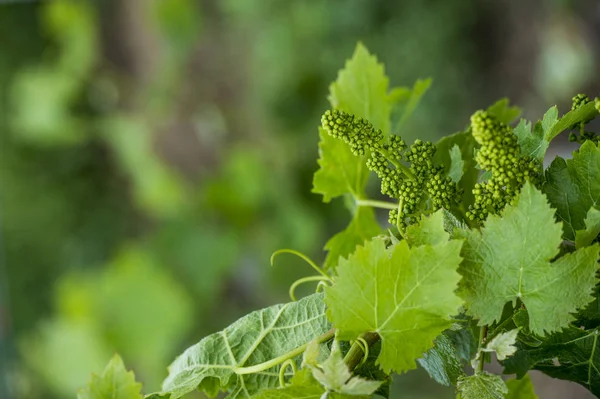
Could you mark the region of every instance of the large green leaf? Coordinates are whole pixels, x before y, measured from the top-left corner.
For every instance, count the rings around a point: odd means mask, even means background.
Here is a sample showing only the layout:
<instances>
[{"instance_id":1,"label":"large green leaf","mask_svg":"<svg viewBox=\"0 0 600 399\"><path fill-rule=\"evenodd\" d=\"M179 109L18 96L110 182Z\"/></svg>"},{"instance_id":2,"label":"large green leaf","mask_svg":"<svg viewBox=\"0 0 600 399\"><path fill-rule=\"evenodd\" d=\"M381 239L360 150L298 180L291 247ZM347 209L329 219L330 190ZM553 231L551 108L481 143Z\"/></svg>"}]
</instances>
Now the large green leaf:
<instances>
[{"instance_id":1,"label":"large green leaf","mask_svg":"<svg viewBox=\"0 0 600 399\"><path fill-rule=\"evenodd\" d=\"M347 259L340 259L334 286L326 288L326 302L328 306L328 316L338 330L339 339L352 340L366 332L376 332L381 336L382 346L377 362L386 374L393 370L402 372L416 367L415 360L431 347L434 339L452 324L450 316L456 312L462 301L454 293L460 278L456 270L460 261L461 240L448 240L448 234L443 232L443 221L439 218L438 234L445 234L446 240L435 245L427 244L410 247L405 240L387 249L383 239L376 238L359 248Z\"/></svg>"},{"instance_id":2,"label":"large green leaf","mask_svg":"<svg viewBox=\"0 0 600 399\"><path fill-rule=\"evenodd\" d=\"M566 161L561 158L556 158L546 172L546 183L543 188L551 203L557 210L557 217L564 222L565 237L571 240L575 239L575 231L585 229L585 219L590 208L594 206L600 208L600 158L600 148L591 141L587 141L573 154L573 158Z\"/></svg>"},{"instance_id":3,"label":"large green leaf","mask_svg":"<svg viewBox=\"0 0 600 399\"><path fill-rule=\"evenodd\" d=\"M195 345L189 348L170 365L169 374L163 385L163 392L168 393L175 399L198 388L215 394L218 389L229 391L227 398L248 398L262 389L278 387L279 365L263 370L251 373L251 367L288 354L300 355L303 350L303 346L318 336L327 332L330 326L325 316L325 307L322 294L314 294L296 302L277 305L251 313L237 321L222 331L208 336Z\"/></svg>"},{"instance_id":4,"label":"large green leaf","mask_svg":"<svg viewBox=\"0 0 600 399\"><path fill-rule=\"evenodd\" d=\"M458 394L457 399L505 399L505 395L508 393L508 389L500 376L487 373L488 372L482 372L480 373L466 377L461 377L458 381L457 386Z\"/></svg>"},{"instance_id":5,"label":"large green leaf","mask_svg":"<svg viewBox=\"0 0 600 399\"><path fill-rule=\"evenodd\" d=\"M77 399L142 399L141 390L142 385L136 382L133 372L126 370L122 360L118 355L114 355L100 376L93 374L90 381L87 386L78 391Z\"/></svg>"},{"instance_id":6,"label":"large green leaf","mask_svg":"<svg viewBox=\"0 0 600 399\"><path fill-rule=\"evenodd\" d=\"M526 182L515 205L507 206L501 216L490 216L481 232L473 231L468 234L463 253L465 259L459 271L463 276L461 294L468 304L468 313L479 319L479 325L491 324L500 320L506 302L523 301L529 315L529 327L533 332L541 335L561 329L574 319L572 314L593 300L591 294L596 281L595 275L599 250L598 246L583 248L549 263L559 252L558 248L562 241L560 224L555 223L553 216L554 211L548 204L544 195Z\"/></svg>"},{"instance_id":7,"label":"large green leaf","mask_svg":"<svg viewBox=\"0 0 600 399\"><path fill-rule=\"evenodd\" d=\"M375 215L372 209L368 207L358 207L351 222L346 229L338 233L328 240L324 248L329 251L325 263L325 268L334 268L337 264L340 257L346 257L355 251L356 247L363 244L381 232L381 228L375 219Z\"/></svg>"}]
</instances>

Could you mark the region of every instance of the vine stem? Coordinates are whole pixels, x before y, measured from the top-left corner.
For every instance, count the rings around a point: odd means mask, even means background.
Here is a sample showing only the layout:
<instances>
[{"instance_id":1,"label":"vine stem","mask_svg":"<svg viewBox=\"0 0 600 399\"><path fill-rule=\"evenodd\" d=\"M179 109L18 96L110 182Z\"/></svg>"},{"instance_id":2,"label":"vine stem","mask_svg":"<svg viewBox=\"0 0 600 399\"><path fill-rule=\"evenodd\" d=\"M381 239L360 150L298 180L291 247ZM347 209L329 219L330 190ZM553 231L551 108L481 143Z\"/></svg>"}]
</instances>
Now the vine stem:
<instances>
[{"instance_id":1,"label":"vine stem","mask_svg":"<svg viewBox=\"0 0 600 399\"><path fill-rule=\"evenodd\" d=\"M359 206L365 206L383 209L387 209L392 210L397 208L398 206L397 204L388 202L375 200L365 199L358 199L357 197L356 201L356 205Z\"/></svg>"},{"instance_id":2,"label":"vine stem","mask_svg":"<svg viewBox=\"0 0 600 399\"><path fill-rule=\"evenodd\" d=\"M234 373L241 375L257 373L263 371L267 370L280 364L285 362L287 360L299 355L305 351L309 343L306 343L293 350L282 355L262 363L247 367L237 367L233 368ZM317 343L323 343L330 340L334 338L336 330L332 329L317 338Z\"/></svg>"},{"instance_id":3,"label":"vine stem","mask_svg":"<svg viewBox=\"0 0 600 399\"><path fill-rule=\"evenodd\" d=\"M412 173L408 167L399 162L390 155L387 151L382 148L380 148L375 151L381 152L380 153L399 170L406 176L412 180L414 180L416 176Z\"/></svg>"},{"instance_id":4,"label":"vine stem","mask_svg":"<svg viewBox=\"0 0 600 399\"><path fill-rule=\"evenodd\" d=\"M488 327L489 326L485 325L480 329L479 346L478 352L479 360L478 367L476 371L476 373L480 373L484 371L484 365L485 361L483 352L483 348L484 342L487 337Z\"/></svg>"},{"instance_id":5,"label":"vine stem","mask_svg":"<svg viewBox=\"0 0 600 399\"><path fill-rule=\"evenodd\" d=\"M348 367L352 371L360 363L363 358L365 354L363 348L359 342L354 342L344 358L344 361ZM374 332L367 332L360 337L365 341L369 348L370 347L380 340L380 335Z\"/></svg>"}]
</instances>

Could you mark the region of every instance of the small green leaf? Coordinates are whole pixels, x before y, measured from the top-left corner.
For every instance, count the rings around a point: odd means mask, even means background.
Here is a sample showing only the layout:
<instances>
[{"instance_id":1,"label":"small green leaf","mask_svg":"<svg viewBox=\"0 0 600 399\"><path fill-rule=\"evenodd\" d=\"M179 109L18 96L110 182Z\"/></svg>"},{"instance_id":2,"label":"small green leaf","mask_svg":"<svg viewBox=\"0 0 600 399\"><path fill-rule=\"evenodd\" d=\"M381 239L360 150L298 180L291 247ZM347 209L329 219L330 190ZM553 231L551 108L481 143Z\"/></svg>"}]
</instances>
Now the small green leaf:
<instances>
[{"instance_id":1,"label":"small green leaf","mask_svg":"<svg viewBox=\"0 0 600 399\"><path fill-rule=\"evenodd\" d=\"M459 148L461 152L461 159L463 163L462 168L463 173L459 182L459 188L463 190L462 201L466 206L473 203L474 199L472 192L475 184L477 183L480 171L476 167L476 163L474 159L474 152L476 144L472 134L468 131L453 134L442 138L436 145L436 152L434 156L434 162L438 165L451 165L451 168L455 163L452 158L452 152L455 147Z\"/></svg>"},{"instance_id":2,"label":"small green leaf","mask_svg":"<svg viewBox=\"0 0 600 399\"><path fill-rule=\"evenodd\" d=\"M359 248L347 259L341 259L337 269L338 274L334 286L326 288L327 316L338 330L338 338L351 341L366 332L376 332L381 336L382 348L377 362L386 374L393 370L400 372L416 368L415 360L431 347L435 338L444 330L452 325L451 317L462 303L454 292L460 278L456 270L460 261L461 240L449 240L446 232L446 241L437 245L422 245L411 248L405 240L387 249L383 239L376 238Z\"/></svg>"},{"instance_id":3,"label":"small green leaf","mask_svg":"<svg viewBox=\"0 0 600 399\"><path fill-rule=\"evenodd\" d=\"M380 129L387 135L390 131L390 117L391 107L388 95L389 80L385 73L383 64L379 63L376 57L370 54L364 45L358 43L351 59L346 62L344 69L340 70L337 79L330 87L329 99L332 107L363 118L371 122L376 129Z\"/></svg>"},{"instance_id":4,"label":"small green leaf","mask_svg":"<svg viewBox=\"0 0 600 399\"><path fill-rule=\"evenodd\" d=\"M518 137L518 143L521 149L521 154L531 156L539 161L543 161L544 157L549 145L549 133L558 122L558 110L556 106L554 106L547 111L542 120L536 123L532 132L531 123L523 119L520 122L514 130L514 134Z\"/></svg>"},{"instance_id":5,"label":"small green leaf","mask_svg":"<svg viewBox=\"0 0 600 399\"><path fill-rule=\"evenodd\" d=\"M487 373L488 372L482 372L471 376L459 378L457 383L458 399L504 399L506 394L508 393L508 388L500 376Z\"/></svg>"},{"instance_id":6,"label":"small green leaf","mask_svg":"<svg viewBox=\"0 0 600 399\"><path fill-rule=\"evenodd\" d=\"M545 172L546 180L543 190L553 207L557 209L556 214L559 219L564 222L565 238L574 241L575 237L575 232L586 228L584 221L591 207L600 207L600 158L600 148L591 141L587 141L574 153L573 158L566 161L561 158L556 158Z\"/></svg>"},{"instance_id":7,"label":"small green leaf","mask_svg":"<svg viewBox=\"0 0 600 399\"><path fill-rule=\"evenodd\" d=\"M318 161L320 169L313 175L313 186L312 193L323 194L323 202L329 202L334 198L349 193L356 197L361 197L364 191L369 172L364 165L364 160L360 157L353 155L349 146L342 141L328 135L324 129L319 128L319 133L321 140L319 144L319 151L320 157Z\"/></svg>"},{"instance_id":8,"label":"small green leaf","mask_svg":"<svg viewBox=\"0 0 600 399\"><path fill-rule=\"evenodd\" d=\"M351 59L346 62L345 68L340 71L336 80L330 87L329 99L332 107L363 118L369 120L374 127L382 130L387 135L390 130L390 117L391 107L388 96L388 85L389 81L385 73L383 65L378 62L375 56L371 55L365 47L359 43ZM320 152L319 169L314 175L312 192L322 194L324 202L328 202L333 198L348 193L356 197L362 197L369 173L366 167L364 157L354 156L347 145L342 141L329 136L323 129L319 129L320 139L319 148Z\"/></svg>"},{"instance_id":9,"label":"small green leaf","mask_svg":"<svg viewBox=\"0 0 600 399\"><path fill-rule=\"evenodd\" d=\"M393 130L396 134L400 133L407 120L408 120L418 106L422 98L429 88L432 81L431 79L418 79L415 83L412 89L402 88L396 88L390 92L389 100L392 105L392 119L398 121L393 124Z\"/></svg>"},{"instance_id":10,"label":"small green leaf","mask_svg":"<svg viewBox=\"0 0 600 399\"><path fill-rule=\"evenodd\" d=\"M382 381L370 381L357 376L353 376L344 361L337 341L334 341L330 357L318 367L311 367L314 378L322 384L328 392L336 392L351 395L370 395L376 391L381 385Z\"/></svg>"},{"instance_id":11,"label":"small green leaf","mask_svg":"<svg viewBox=\"0 0 600 399\"><path fill-rule=\"evenodd\" d=\"M375 219L375 215L372 209L368 207L358 207L354 215L352 220L346 229L336 234L325 243L325 248L328 252L325 262L325 268L331 269L337 266L340 257L346 257L355 251L356 247L360 245L381 233L381 228Z\"/></svg>"},{"instance_id":12,"label":"small green leaf","mask_svg":"<svg viewBox=\"0 0 600 399\"><path fill-rule=\"evenodd\" d=\"M565 130L569 129L572 126L584 121L589 121L599 114L595 106L594 102L590 102L562 116L558 122L559 123L554 124L551 129L546 131L545 140L549 142Z\"/></svg>"},{"instance_id":13,"label":"small green leaf","mask_svg":"<svg viewBox=\"0 0 600 399\"><path fill-rule=\"evenodd\" d=\"M519 379L511 379L505 382L508 388L508 394L506 395L506 399L538 399L538 396L535 394L533 385L530 378L529 374L526 374L523 378Z\"/></svg>"},{"instance_id":14,"label":"small green leaf","mask_svg":"<svg viewBox=\"0 0 600 399\"><path fill-rule=\"evenodd\" d=\"M258 370L252 373L245 371L248 367L254 366L288 354L298 349L329 330L330 326L325 317L325 307L322 294L314 294L295 302L277 305L251 313L237 321L222 331L206 337L195 345L189 348L169 366L169 375L163 383L163 392L171 394L172 399L176 399L196 389L214 393L218 378L220 390L229 391L228 398L248 397L262 389L278 387L279 364L265 370ZM294 357L298 361L303 350Z\"/></svg>"},{"instance_id":15,"label":"small green leaf","mask_svg":"<svg viewBox=\"0 0 600 399\"><path fill-rule=\"evenodd\" d=\"M577 230L575 233L575 240L576 248L581 248L589 245L597 238L600 233L600 210L592 206L588 212L586 218L584 222L586 227L584 230Z\"/></svg>"},{"instance_id":16,"label":"small green leaf","mask_svg":"<svg viewBox=\"0 0 600 399\"><path fill-rule=\"evenodd\" d=\"M412 247L430 244L431 245L442 245L448 241L449 236L448 232L444 229L444 211L441 209L427 217L423 216L418 224L412 225L407 228L406 232L408 243Z\"/></svg>"},{"instance_id":17,"label":"small green leaf","mask_svg":"<svg viewBox=\"0 0 600 399\"><path fill-rule=\"evenodd\" d=\"M496 352L497 358L500 362L501 361L514 354L517 349L515 344L519 330L515 329L510 331L498 334L488 343L484 349L484 351L489 352Z\"/></svg>"},{"instance_id":18,"label":"small green leaf","mask_svg":"<svg viewBox=\"0 0 600 399\"><path fill-rule=\"evenodd\" d=\"M87 386L81 389L78 393L78 399L142 399L141 390L142 384L135 381L134 373L126 370L122 360L118 355L114 355L104 370L101 376L93 374L91 379Z\"/></svg>"},{"instance_id":19,"label":"small green leaf","mask_svg":"<svg viewBox=\"0 0 600 399\"><path fill-rule=\"evenodd\" d=\"M506 124L510 124L516 120L521 114L521 109L516 106L510 106L508 98L502 98L492 105L488 107L486 111L494 116L502 123Z\"/></svg>"},{"instance_id":20,"label":"small green leaf","mask_svg":"<svg viewBox=\"0 0 600 399\"><path fill-rule=\"evenodd\" d=\"M464 260L459 271L463 276L460 293L468 304L468 313L479 319L479 325L490 324L499 321L506 303L521 300L528 310L530 331L541 335L561 329L574 319L572 314L593 300L591 293L596 283L595 273L598 268L597 262L599 251L599 246L586 247L566 255L551 263L549 262L558 254L561 241L561 226L553 220L554 211L548 204L544 195L535 189L530 183L526 183L514 205L507 206L501 216L489 216L481 232L473 231L469 233L463 252Z\"/></svg>"},{"instance_id":21,"label":"small green leaf","mask_svg":"<svg viewBox=\"0 0 600 399\"><path fill-rule=\"evenodd\" d=\"M321 385L313 378L309 369L303 369L295 374L291 380L289 385L281 388L271 389L264 390L252 396L252 399L296 399L300 398L307 399L321 399L325 391Z\"/></svg>"},{"instance_id":22,"label":"small green leaf","mask_svg":"<svg viewBox=\"0 0 600 399\"><path fill-rule=\"evenodd\" d=\"M455 385L459 377L464 375L463 367L456 349L451 339L444 334L436 338L434 342L434 347L430 349L424 354L422 358L418 359L419 364L424 368L433 379L442 385L446 386Z\"/></svg>"},{"instance_id":23,"label":"small green leaf","mask_svg":"<svg viewBox=\"0 0 600 399\"><path fill-rule=\"evenodd\" d=\"M448 176L452 179L453 182L458 183L461 179L463 175L464 171L464 161L463 161L460 148L455 144L450 151L450 157L451 161L450 164L450 168L448 172Z\"/></svg>"}]
</instances>

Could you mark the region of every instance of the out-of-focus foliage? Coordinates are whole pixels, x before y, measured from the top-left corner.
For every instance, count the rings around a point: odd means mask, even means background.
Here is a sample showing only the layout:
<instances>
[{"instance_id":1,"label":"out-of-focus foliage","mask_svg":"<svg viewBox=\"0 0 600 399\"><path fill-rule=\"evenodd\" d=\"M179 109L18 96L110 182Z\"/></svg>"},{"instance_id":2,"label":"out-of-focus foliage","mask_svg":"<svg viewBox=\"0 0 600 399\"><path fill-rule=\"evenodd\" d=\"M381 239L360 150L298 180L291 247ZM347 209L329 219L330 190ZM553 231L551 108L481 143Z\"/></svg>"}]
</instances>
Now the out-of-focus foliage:
<instances>
[{"instance_id":1,"label":"out-of-focus foliage","mask_svg":"<svg viewBox=\"0 0 600 399\"><path fill-rule=\"evenodd\" d=\"M313 128L328 101L322 95L343 60L361 40L388 66L391 80L400 84L431 76L436 90L426 93L416 114L402 127L405 139L428 138L462 129L473 105L506 95L532 103L564 97L563 88L584 89L599 55L591 53L590 35L578 14L586 15L584 5L557 5L546 9L549 22L556 13L571 13L570 25L555 21L552 29L533 31L535 24L515 17L515 6L496 6L476 0L413 2L365 1L187 0L117 1L50 0L41 2L10 2L0 7L0 377L0 398L67 398L89 379L89 369L98 373L117 350L148 388L167 374L164 365L184 346L211 332L221 329L237 316L283 296L289 283L305 273L301 262L288 258L271 273L265 273L271 252L286 245L323 260L320 244L347 221L347 216L320 204L319 196L307 194L316 165L318 134ZM510 39L505 27L519 25L543 42L539 58L508 62L509 54L520 53L523 43ZM519 82L506 85L520 77L511 64L531 66L533 87ZM555 42L570 50L568 57L557 57ZM524 87L521 92L504 92L505 87ZM405 381L403 392L410 394L413 382ZM324 225L322 215L340 224ZM506 37L500 45L491 38Z\"/></svg>"}]
</instances>

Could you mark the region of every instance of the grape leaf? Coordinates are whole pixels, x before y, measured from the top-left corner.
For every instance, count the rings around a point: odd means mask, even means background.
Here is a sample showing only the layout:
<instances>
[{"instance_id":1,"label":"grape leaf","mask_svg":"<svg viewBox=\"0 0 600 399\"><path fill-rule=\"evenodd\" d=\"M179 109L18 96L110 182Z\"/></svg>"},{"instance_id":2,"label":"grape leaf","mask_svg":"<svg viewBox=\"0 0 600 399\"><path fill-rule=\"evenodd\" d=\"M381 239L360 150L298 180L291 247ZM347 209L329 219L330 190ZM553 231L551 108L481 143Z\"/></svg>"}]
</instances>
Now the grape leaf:
<instances>
[{"instance_id":1,"label":"grape leaf","mask_svg":"<svg viewBox=\"0 0 600 399\"><path fill-rule=\"evenodd\" d=\"M600 344L598 340L599 332L598 327L591 329L581 329L574 325L566 328L560 332L549 335L537 346L530 346L523 342L519 343L519 349L515 355L503 362L505 367L504 373L509 374L516 373L517 377L521 377L531 369L539 370L552 377L576 382L587 388L596 396L600 396Z\"/></svg>"},{"instance_id":2,"label":"grape leaf","mask_svg":"<svg viewBox=\"0 0 600 399\"><path fill-rule=\"evenodd\" d=\"M320 157L318 161L320 169L314 173L312 193L323 194L323 202L330 202L332 198L340 196L347 193L351 193L355 197L362 197L369 173L364 165L364 161L360 157L353 155L348 145L341 140L329 136L324 129L319 128L319 133L321 140L319 144L319 151Z\"/></svg>"},{"instance_id":3,"label":"grape leaf","mask_svg":"<svg viewBox=\"0 0 600 399\"><path fill-rule=\"evenodd\" d=\"M597 238L600 233L600 210L592 206L588 212L586 218L584 222L586 227L584 230L577 230L575 233L575 243L577 248L581 248L589 245Z\"/></svg>"},{"instance_id":4,"label":"grape leaf","mask_svg":"<svg viewBox=\"0 0 600 399\"><path fill-rule=\"evenodd\" d=\"M369 120L376 129L380 129L387 135L390 130L390 117L391 107L388 95L389 80L385 73L383 64L379 63L376 57L370 54L366 47L358 43L352 58L346 62L344 69L340 70L337 79L330 87L329 101L333 107Z\"/></svg>"},{"instance_id":5,"label":"grape leaf","mask_svg":"<svg viewBox=\"0 0 600 399\"><path fill-rule=\"evenodd\" d=\"M284 387L276 389L270 389L264 390L252 397L252 399L320 399L324 398L331 399L369 399L371 395L362 395L358 396L354 395L342 394L331 392L324 396L327 391L323 387L319 382L315 380L309 369L303 369L296 373L290 381L290 384Z\"/></svg>"},{"instance_id":6,"label":"grape leaf","mask_svg":"<svg viewBox=\"0 0 600 399\"><path fill-rule=\"evenodd\" d=\"M502 123L506 124L510 124L518 118L521 114L521 109L516 106L510 106L508 98L502 98L492 105L485 110L494 116Z\"/></svg>"},{"instance_id":7,"label":"grape leaf","mask_svg":"<svg viewBox=\"0 0 600 399\"><path fill-rule=\"evenodd\" d=\"M486 346L483 350L487 352L496 352L497 358L500 362L501 361L512 355L516 352L517 348L515 344L519 330L515 329L510 331L501 333L495 336Z\"/></svg>"},{"instance_id":8,"label":"grape leaf","mask_svg":"<svg viewBox=\"0 0 600 399\"><path fill-rule=\"evenodd\" d=\"M396 88L391 91L389 96L389 100L392 105L391 114L391 118L398 121L395 122L393 131L397 134L401 131L406 122L414 112L424 95L428 90L432 81L431 79L418 79L413 86L412 90L404 87Z\"/></svg>"},{"instance_id":9,"label":"grape leaf","mask_svg":"<svg viewBox=\"0 0 600 399\"><path fill-rule=\"evenodd\" d=\"M336 268L340 257L345 257L354 252L357 246L362 244L366 241L381 233L381 228L377 222L372 208L366 207L358 207L354 215L352 220L346 229L336 234L325 243L325 248L328 252L325 262L325 268Z\"/></svg>"},{"instance_id":10,"label":"grape leaf","mask_svg":"<svg viewBox=\"0 0 600 399\"><path fill-rule=\"evenodd\" d=\"M176 399L196 389L216 393L216 388L229 391L227 398L249 397L261 389L278 387L279 366L249 374L246 368L262 363L296 350L299 356L303 350L297 351L305 344L329 330L330 326L325 317L325 307L322 294L314 294L295 302L272 306L252 313L240 319L222 331L206 337L195 345L189 348L169 366L169 375L163 383L163 393L171 393L172 398Z\"/></svg>"},{"instance_id":11,"label":"grape leaf","mask_svg":"<svg viewBox=\"0 0 600 399\"><path fill-rule=\"evenodd\" d=\"M460 293L468 304L468 313L479 319L480 326L500 320L505 303L512 301L514 306L518 298L525 304L529 317L529 326L532 332L542 335L561 329L574 319L572 314L593 300L591 293L596 282L595 275L599 250L598 246L583 248L562 257L554 262L550 262L559 252L558 248L562 241L560 224L554 222L554 211L548 204L544 195L527 182L514 205L507 206L501 216L489 216L481 232L473 231L468 233L463 253L465 259L459 271L463 276Z\"/></svg>"},{"instance_id":12,"label":"grape leaf","mask_svg":"<svg viewBox=\"0 0 600 399\"><path fill-rule=\"evenodd\" d=\"M505 382L508 388L508 394L506 395L506 399L538 399L538 396L535 394L533 385L530 378L529 374L526 374L523 378L519 379L511 379Z\"/></svg>"},{"instance_id":13,"label":"grape leaf","mask_svg":"<svg viewBox=\"0 0 600 399\"><path fill-rule=\"evenodd\" d=\"M320 367L311 367L313 376L325 388L327 392L336 392L351 395L370 395L378 389L382 385L382 381L370 381L357 376L353 376L343 359L338 343L336 340L333 344L331 353L329 358L322 363Z\"/></svg>"},{"instance_id":14,"label":"grape leaf","mask_svg":"<svg viewBox=\"0 0 600 399\"><path fill-rule=\"evenodd\" d=\"M592 119L599 114L595 106L594 102L590 102L584 105L583 105L575 110L570 111L561 117L559 121L553 125L551 129L547 131L545 139L549 142L559 134L565 130L578 123Z\"/></svg>"},{"instance_id":15,"label":"grape leaf","mask_svg":"<svg viewBox=\"0 0 600 399\"><path fill-rule=\"evenodd\" d=\"M439 210L427 217L423 215L417 224L408 226L406 232L407 240L411 247L424 245L428 244L433 245L442 245L448 241L449 235L443 227L444 225L444 210Z\"/></svg>"},{"instance_id":16,"label":"grape leaf","mask_svg":"<svg viewBox=\"0 0 600 399\"><path fill-rule=\"evenodd\" d=\"M86 387L78 391L77 399L142 399L141 390L142 384L135 381L134 373L126 370L122 360L119 356L115 354L104 370L101 376L92 374L91 380Z\"/></svg>"},{"instance_id":17,"label":"grape leaf","mask_svg":"<svg viewBox=\"0 0 600 399\"><path fill-rule=\"evenodd\" d=\"M453 165L451 152L453 148L457 146L461 152L461 159L463 163L462 169L463 173L459 182L459 188L463 190L462 201L465 205L473 203L474 199L472 192L474 186L478 181L479 171L476 167L476 163L473 157L476 143L474 139L469 131L452 134L443 138L436 144L436 152L434 156L434 162L438 165Z\"/></svg>"},{"instance_id":18,"label":"grape leaf","mask_svg":"<svg viewBox=\"0 0 600 399\"><path fill-rule=\"evenodd\" d=\"M455 144L450 151L450 160L451 158L450 167L448 172L448 176L452 179L453 182L458 183L461 179L463 175L464 171L464 163L461 152L460 148Z\"/></svg>"},{"instance_id":19,"label":"grape leaf","mask_svg":"<svg viewBox=\"0 0 600 399\"><path fill-rule=\"evenodd\" d=\"M546 171L546 183L543 188L552 206L557 209L556 214L558 218L564 222L564 229L566 238L573 241L575 237L575 231L585 229L585 219L590 208L594 206L600 207L600 158L600 148L591 141L587 141L573 154L573 158L566 161L558 156Z\"/></svg>"},{"instance_id":20,"label":"grape leaf","mask_svg":"<svg viewBox=\"0 0 600 399\"><path fill-rule=\"evenodd\" d=\"M534 126L532 132L531 122L522 119L518 125L514 130L514 134L517 136L522 155L526 155L530 156L542 162L549 145L550 139L548 138L551 131L558 121L558 110L555 105L546 112L542 120L537 122Z\"/></svg>"},{"instance_id":21,"label":"grape leaf","mask_svg":"<svg viewBox=\"0 0 600 399\"><path fill-rule=\"evenodd\" d=\"M376 332L381 336L382 346L377 362L386 374L393 370L402 372L416 367L415 360L433 345L432 341L444 330L451 325L450 315L455 314L462 301L454 293L460 278L456 270L460 261L461 240L449 240L446 232L446 241L436 245L423 245L410 247L405 240L387 249L383 239L376 238L359 248L347 259L340 259L334 286L326 288L326 303L328 307L328 317L338 329L338 337L343 340L352 340L366 332ZM443 224L440 219L438 230L443 232Z\"/></svg>"},{"instance_id":22,"label":"grape leaf","mask_svg":"<svg viewBox=\"0 0 600 399\"><path fill-rule=\"evenodd\" d=\"M299 398L308 399L321 399L321 398L325 391L321 385L313 378L309 369L303 369L295 374L290 381L290 384L284 387L275 389L266 389L257 394L252 396L252 399L295 399Z\"/></svg>"},{"instance_id":23,"label":"grape leaf","mask_svg":"<svg viewBox=\"0 0 600 399\"><path fill-rule=\"evenodd\" d=\"M339 72L337 79L330 87L329 101L333 107L369 120L375 128L381 129L385 134L389 134L391 107L388 96L388 87L389 81L386 75L382 64L378 63L376 57L371 55L363 45L359 43L356 48L352 58L346 62L345 68ZM333 198L348 193L356 197L362 197L369 172L365 164L364 157L354 156L348 146L342 141L329 136L323 129L319 129L320 138L319 149L319 170L314 174L312 192L322 194L324 202L328 202Z\"/></svg>"},{"instance_id":24,"label":"grape leaf","mask_svg":"<svg viewBox=\"0 0 600 399\"><path fill-rule=\"evenodd\" d=\"M500 376L487 373L488 372L482 372L471 376L459 378L457 383L458 399L504 399L506 394L508 393L508 388Z\"/></svg>"},{"instance_id":25,"label":"grape leaf","mask_svg":"<svg viewBox=\"0 0 600 399\"><path fill-rule=\"evenodd\" d=\"M464 375L463 367L456 349L452 341L444 333L435 339L433 348L429 349L418 361L420 365L424 368L433 379L442 385L446 386L455 385L459 377Z\"/></svg>"}]
</instances>

